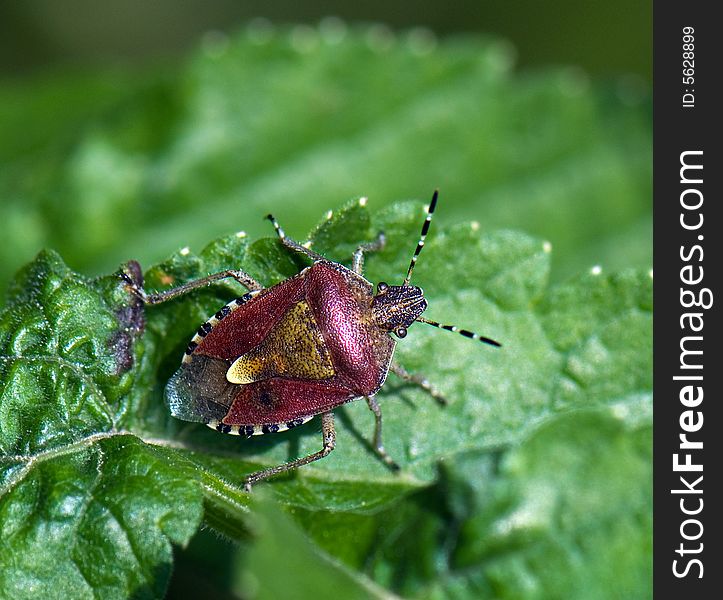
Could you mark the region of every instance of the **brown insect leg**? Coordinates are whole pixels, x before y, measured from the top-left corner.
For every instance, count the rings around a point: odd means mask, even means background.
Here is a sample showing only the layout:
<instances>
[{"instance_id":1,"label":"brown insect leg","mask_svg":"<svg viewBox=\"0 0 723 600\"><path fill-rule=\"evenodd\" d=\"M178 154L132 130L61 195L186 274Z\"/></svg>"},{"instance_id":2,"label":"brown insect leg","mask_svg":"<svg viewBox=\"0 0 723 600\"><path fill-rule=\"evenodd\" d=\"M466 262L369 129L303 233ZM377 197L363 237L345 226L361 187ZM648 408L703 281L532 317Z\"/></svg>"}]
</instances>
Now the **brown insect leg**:
<instances>
[{"instance_id":1,"label":"brown insect leg","mask_svg":"<svg viewBox=\"0 0 723 600\"><path fill-rule=\"evenodd\" d=\"M383 232L380 232L377 239L373 242L362 244L355 250L352 260L352 270L359 275L363 275L364 252L373 252L382 250L384 247L386 242L386 238Z\"/></svg>"},{"instance_id":2,"label":"brown insect leg","mask_svg":"<svg viewBox=\"0 0 723 600\"><path fill-rule=\"evenodd\" d=\"M291 249L307 256L314 261L325 260L323 256L311 250L303 245L288 237L275 218L270 213L266 218L272 223L277 234L281 242L287 247Z\"/></svg>"},{"instance_id":3,"label":"brown insect leg","mask_svg":"<svg viewBox=\"0 0 723 600\"><path fill-rule=\"evenodd\" d=\"M436 400L441 405L445 407L448 403L447 399L437 390L429 382L425 377L419 374L412 374L407 371L400 365L396 363L392 363L389 370L406 382L413 384L421 388Z\"/></svg>"},{"instance_id":4,"label":"brown insect leg","mask_svg":"<svg viewBox=\"0 0 723 600\"><path fill-rule=\"evenodd\" d=\"M374 413L375 417L374 449L383 462L388 465L391 469L396 471L399 470L399 466L388 454L384 448L382 438L382 415L380 406L374 398L367 396L365 398L370 409Z\"/></svg>"},{"instance_id":5,"label":"brown insect leg","mask_svg":"<svg viewBox=\"0 0 723 600\"><path fill-rule=\"evenodd\" d=\"M335 447L336 439L333 412L328 412L321 414L323 447L320 451L314 453L280 465L262 470L247 476L244 480L244 490L249 492L252 486L261 481L281 473L291 470L318 460L328 455Z\"/></svg>"},{"instance_id":6,"label":"brown insect leg","mask_svg":"<svg viewBox=\"0 0 723 600\"><path fill-rule=\"evenodd\" d=\"M141 287L131 279L129 275L125 273L121 275L125 281L129 284L131 291L135 294L146 304L157 304L171 300L188 293L196 289L207 286L216 281L228 278L233 278L250 291L259 290L263 289L263 286L246 273L240 270L232 270L228 269L187 283L175 288L161 292L149 294Z\"/></svg>"}]
</instances>

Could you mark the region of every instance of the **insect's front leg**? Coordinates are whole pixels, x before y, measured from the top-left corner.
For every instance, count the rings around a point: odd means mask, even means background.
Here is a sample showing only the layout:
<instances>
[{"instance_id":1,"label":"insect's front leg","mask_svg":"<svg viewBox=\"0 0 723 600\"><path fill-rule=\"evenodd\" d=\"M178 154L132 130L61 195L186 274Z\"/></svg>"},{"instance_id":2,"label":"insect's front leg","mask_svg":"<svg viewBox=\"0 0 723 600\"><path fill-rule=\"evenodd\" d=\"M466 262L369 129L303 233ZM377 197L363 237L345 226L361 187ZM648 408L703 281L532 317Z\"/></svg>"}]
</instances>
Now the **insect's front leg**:
<instances>
[{"instance_id":1,"label":"insect's front leg","mask_svg":"<svg viewBox=\"0 0 723 600\"><path fill-rule=\"evenodd\" d=\"M352 270L359 275L363 275L364 253L367 252L374 252L382 250L384 248L386 241L385 233L380 232L376 240L373 242L362 244L355 250L352 260Z\"/></svg>"},{"instance_id":2,"label":"insect's front leg","mask_svg":"<svg viewBox=\"0 0 723 600\"><path fill-rule=\"evenodd\" d=\"M275 218L270 213L266 218L272 223L277 234L281 242L287 247L295 251L307 256L315 262L326 259L323 256L311 250L303 245L288 237Z\"/></svg>"},{"instance_id":3,"label":"insect's front leg","mask_svg":"<svg viewBox=\"0 0 723 600\"><path fill-rule=\"evenodd\" d=\"M392 363L389 370L406 382L418 386L436 400L440 405L445 406L449 403L447 400L435 387L431 385L427 378L419 374L412 374L407 371L400 365L396 363Z\"/></svg>"},{"instance_id":4,"label":"insect's front leg","mask_svg":"<svg viewBox=\"0 0 723 600\"><path fill-rule=\"evenodd\" d=\"M179 297L199 288L207 286L222 279L233 278L250 291L260 290L264 287L244 271L228 269L187 283L172 289L161 292L148 294L143 287L142 278L138 278L137 274L123 270L120 275L127 283L131 291L146 304L159 304Z\"/></svg>"}]
</instances>

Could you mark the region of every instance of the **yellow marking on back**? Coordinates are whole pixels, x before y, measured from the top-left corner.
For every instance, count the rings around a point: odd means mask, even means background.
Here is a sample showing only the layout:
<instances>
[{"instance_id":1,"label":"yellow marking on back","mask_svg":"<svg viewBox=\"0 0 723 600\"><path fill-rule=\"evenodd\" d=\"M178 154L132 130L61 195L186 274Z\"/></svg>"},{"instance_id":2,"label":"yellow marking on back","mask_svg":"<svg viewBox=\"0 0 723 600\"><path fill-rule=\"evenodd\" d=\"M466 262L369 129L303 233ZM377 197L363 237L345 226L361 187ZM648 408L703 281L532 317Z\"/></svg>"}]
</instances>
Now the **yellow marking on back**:
<instances>
[{"instance_id":1,"label":"yellow marking on back","mask_svg":"<svg viewBox=\"0 0 723 600\"><path fill-rule=\"evenodd\" d=\"M332 377L335 373L328 350L308 304L303 300L292 307L269 333L262 343L237 359L229 368L226 375L228 381L235 384L247 384L277 376L317 380Z\"/></svg>"}]
</instances>

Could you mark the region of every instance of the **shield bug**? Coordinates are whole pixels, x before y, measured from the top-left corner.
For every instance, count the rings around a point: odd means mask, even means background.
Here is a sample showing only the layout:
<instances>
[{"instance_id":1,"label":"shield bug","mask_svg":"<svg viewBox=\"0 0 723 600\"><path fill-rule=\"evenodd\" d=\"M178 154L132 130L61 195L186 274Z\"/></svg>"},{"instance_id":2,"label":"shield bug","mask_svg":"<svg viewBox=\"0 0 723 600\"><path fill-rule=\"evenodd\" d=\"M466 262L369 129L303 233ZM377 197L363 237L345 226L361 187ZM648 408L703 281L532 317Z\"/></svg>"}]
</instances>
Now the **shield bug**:
<instances>
[{"instance_id":1,"label":"shield bug","mask_svg":"<svg viewBox=\"0 0 723 600\"><path fill-rule=\"evenodd\" d=\"M401 286L378 282L375 293L372 283L363 277L364 253L381 250L386 242L383 233L374 242L360 245L353 254L350 268L329 260L288 237L273 216L268 214L282 245L311 259L313 263L294 276L267 289L241 270L226 270L163 292L148 294L129 278L125 278L146 305L165 302L221 279L234 278L249 292L227 304L199 327L189 344L180 367L166 385L165 396L173 416L183 420L204 423L220 432L248 436L279 432L294 428L321 414L323 447L315 453L246 476L245 489L264 479L326 457L335 447L333 408L363 397L375 416L374 448L379 457L393 469L399 468L386 452L382 440L382 412L375 398L390 371L409 383L416 384L444 405L444 399L422 375L412 375L392 361L396 338L404 338L413 322L424 323L499 347L497 342L464 329L422 318L428 305L422 289L411 284L412 273L425 241L439 195L435 191L406 275Z\"/></svg>"}]
</instances>

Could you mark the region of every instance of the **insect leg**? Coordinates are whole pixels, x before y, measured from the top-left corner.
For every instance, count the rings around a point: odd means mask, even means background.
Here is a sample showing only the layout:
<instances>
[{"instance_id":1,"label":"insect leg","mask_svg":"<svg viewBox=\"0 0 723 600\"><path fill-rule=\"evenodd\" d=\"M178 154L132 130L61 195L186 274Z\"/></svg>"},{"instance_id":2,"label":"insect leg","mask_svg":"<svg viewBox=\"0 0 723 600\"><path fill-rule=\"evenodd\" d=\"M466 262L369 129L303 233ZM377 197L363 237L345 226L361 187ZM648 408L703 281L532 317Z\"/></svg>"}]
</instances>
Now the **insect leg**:
<instances>
[{"instance_id":1,"label":"insect leg","mask_svg":"<svg viewBox=\"0 0 723 600\"><path fill-rule=\"evenodd\" d=\"M364 252L373 252L382 250L386 242L386 238L383 232L380 232L377 239L373 242L362 244L355 250L352 260L352 270L359 275L363 275Z\"/></svg>"},{"instance_id":2,"label":"insect leg","mask_svg":"<svg viewBox=\"0 0 723 600\"><path fill-rule=\"evenodd\" d=\"M244 490L248 492L254 484L273 476L291 470L318 460L328 455L335 447L336 439L333 412L328 412L321 415L322 425L322 435L323 445L321 450L307 456L295 459L293 461L259 471L248 476L244 480Z\"/></svg>"},{"instance_id":3,"label":"insect leg","mask_svg":"<svg viewBox=\"0 0 723 600\"><path fill-rule=\"evenodd\" d=\"M148 294L138 282L132 278L130 274L123 271L120 276L129 284L131 291L135 294L146 304L157 304L168 301L188 293L196 289L207 286L216 281L228 278L233 278L246 288L251 291L263 289L263 286L243 271L228 269L187 283L175 288L161 292Z\"/></svg>"},{"instance_id":4,"label":"insect leg","mask_svg":"<svg viewBox=\"0 0 723 600\"><path fill-rule=\"evenodd\" d=\"M369 396L365 397L370 410L374 413L375 417L374 449L383 462L389 466L393 470L399 470L399 466L389 455L384 448L382 438L382 416L381 409L374 397Z\"/></svg>"},{"instance_id":5,"label":"insect leg","mask_svg":"<svg viewBox=\"0 0 723 600\"><path fill-rule=\"evenodd\" d=\"M292 239L287 237L283 229L282 229L273 215L269 214L266 218L272 223L277 234L281 242L287 247L302 254L304 254L314 261L325 260L324 257Z\"/></svg>"},{"instance_id":6,"label":"insect leg","mask_svg":"<svg viewBox=\"0 0 723 600\"><path fill-rule=\"evenodd\" d=\"M396 363L392 363L389 370L406 382L416 385L425 391L431 396L440 404L444 406L448 404L447 399L437 390L429 382L426 377L419 374L412 374L407 371L400 365Z\"/></svg>"}]
</instances>

